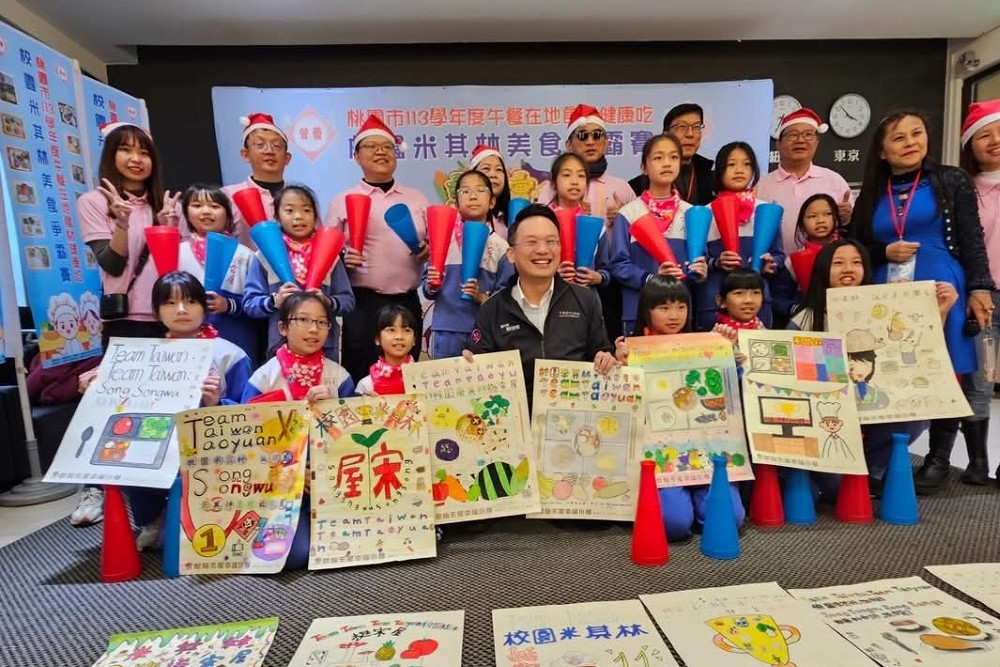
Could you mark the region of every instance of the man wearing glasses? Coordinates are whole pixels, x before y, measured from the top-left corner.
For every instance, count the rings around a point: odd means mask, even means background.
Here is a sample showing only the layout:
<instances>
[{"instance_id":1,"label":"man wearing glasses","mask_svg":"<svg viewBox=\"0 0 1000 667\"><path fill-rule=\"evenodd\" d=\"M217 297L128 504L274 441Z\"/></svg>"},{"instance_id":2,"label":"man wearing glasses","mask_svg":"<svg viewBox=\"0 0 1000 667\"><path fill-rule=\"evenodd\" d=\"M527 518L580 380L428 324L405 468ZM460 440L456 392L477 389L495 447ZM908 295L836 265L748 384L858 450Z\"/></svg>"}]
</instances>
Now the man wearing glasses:
<instances>
[{"instance_id":1,"label":"man wearing glasses","mask_svg":"<svg viewBox=\"0 0 1000 667\"><path fill-rule=\"evenodd\" d=\"M271 115L260 113L253 113L240 119L244 129L242 133L243 147L240 152L242 158L250 165L251 175L246 181L225 186L221 189L230 197L236 192L248 188L259 189L266 211L272 211L273 197L284 185L284 170L291 160L286 135L275 123ZM241 243L252 249L257 249L249 235L249 227L237 207L233 204L232 209L235 234ZM187 225L181 225L182 230L186 230Z\"/></svg>"},{"instance_id":2,"label":"man wearing glasses","mask_svg":"<svg viewBox=\"0 0 1000 667\"><path fill-rule=\"evenodd\" d=\"M804 107L786 115L780 123L777 144L780 159L778 168L762 178L757 188L757 199L778 203L784 207L781 232L786 256L798 250L795 239L796 222L802 202L814 194L827 194L837 201L841 222L846 225L849 221L852 210L851 194L849 186L844 178L832 170L815 165L813 161L819 144L819 136L829 128L813 110Z\"/></svg>"},{"instance_id":3,"label":"man wearing glasses","mask_svg":"<svg viewBox=\"0 0 1000 667\"><path fill-rule=\"evenodd\" d=\"M422 311L417 290L421 277L421 268L428 255L427 241L421 241L421 251L415 255L385 221L385 210L397 204L405 204L409 210L419 239L425 239L427 199L419 190L401 185L394 178L397 162L397 152L405 149L391 129L372 114L360 128L354 139L354 158L362 172L362 179L352 188L335 196L328 205L324 226L342 229L348 237L346 195L361 194L370 197L371 207L366 235L361 254L349 246L344 252L343 261L349 275L356 302L354 311L343 317L341 354L342 364L353 377L359 380L369 374L370 368L378 359L376 316L382 305L399 304L410 310L417 324L413 359L419 359L422 337Z\"/></svg>"},{"instance_id":4,"label":"man wearing glasses","mask_svg":"<svg viewBox=\"0 0 1000 667\"><path fill-rule=\"evenodd\" d=\"M714 198L713 186L714 182L713 170L714 161L698 154L702 139L704 127L704 112L700 105L693 103L684 103L671 108L665 116L663 122L663 132L672 134L678 138L682 146L681 169L675 185L682 199L693 205L708 205ZM641 195L649 186L648 176L641 174L627 182L636 195Z\"/></svg>"}]
</instances>

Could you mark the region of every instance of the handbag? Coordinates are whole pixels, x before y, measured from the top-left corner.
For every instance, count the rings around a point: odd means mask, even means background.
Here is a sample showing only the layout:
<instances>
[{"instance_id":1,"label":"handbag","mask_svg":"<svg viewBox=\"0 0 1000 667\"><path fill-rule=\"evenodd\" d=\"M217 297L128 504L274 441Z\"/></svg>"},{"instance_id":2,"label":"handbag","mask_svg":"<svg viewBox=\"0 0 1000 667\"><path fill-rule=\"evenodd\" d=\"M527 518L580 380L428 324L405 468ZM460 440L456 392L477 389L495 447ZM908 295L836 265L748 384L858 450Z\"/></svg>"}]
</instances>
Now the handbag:
<instances>
[{"instance_id":1,"label":"handbag","mask_svg":"<svg viewBox=\"0 0 1000 667\"><path fill-rule=\"evenodd\" d=\"M144 244L134 270L133 275L124 293L102 294L99 307L99 314L102 320L106 321L126 318L129 313L129 303L128 294L132 289L137 279L142 272L148 260L150 255L148 246Z\"/></svg>"}]
</instances>

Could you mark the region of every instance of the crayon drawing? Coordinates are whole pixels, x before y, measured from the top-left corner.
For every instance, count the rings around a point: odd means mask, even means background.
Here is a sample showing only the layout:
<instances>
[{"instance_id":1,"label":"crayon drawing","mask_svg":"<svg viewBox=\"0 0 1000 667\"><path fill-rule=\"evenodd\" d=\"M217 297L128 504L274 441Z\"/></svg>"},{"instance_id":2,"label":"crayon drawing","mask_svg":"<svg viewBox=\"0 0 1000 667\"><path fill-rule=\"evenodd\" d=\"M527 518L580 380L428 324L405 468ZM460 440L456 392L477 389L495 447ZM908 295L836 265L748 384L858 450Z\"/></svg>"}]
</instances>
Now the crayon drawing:
<instances>
[{"instance_id":1,"label":"crayon drawing","mask_svg":"<svg viewBox=\"0 0 1000 667\"><path fill-rule=\"evenodd\" d=\"M420 401L413 395L394 395L321 401L313 406L314 419L310 450L312 490L313 495L309 568L316 569L344 567L436 556L436 545L426 420Z\"/></svg>"},{"instance_id":2,"label":"crayon drawing","mask_svg":"<svg viewBox=\"0 0 1000 667\"><path fill-rule=\"evenodd\" d=\"M418 395L428 414L436 521L440 524L538 512L541 508L538 497L534 448L530 435L527 403L519 353L512 351L477 355L472 363L460 357L403 366L404 377L408 391Z\"/></svg>"}]
</instances>

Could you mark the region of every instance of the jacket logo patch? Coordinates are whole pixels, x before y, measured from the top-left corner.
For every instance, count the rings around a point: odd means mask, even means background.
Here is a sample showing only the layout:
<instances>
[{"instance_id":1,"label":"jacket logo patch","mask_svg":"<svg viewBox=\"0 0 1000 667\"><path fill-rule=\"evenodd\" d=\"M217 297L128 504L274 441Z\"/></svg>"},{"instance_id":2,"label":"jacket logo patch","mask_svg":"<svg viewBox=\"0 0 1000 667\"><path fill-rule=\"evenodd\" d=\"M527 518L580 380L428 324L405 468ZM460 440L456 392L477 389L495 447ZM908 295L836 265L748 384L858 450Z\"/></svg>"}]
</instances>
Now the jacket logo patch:
<instances>
[{"instance_id":1,"label":"jacket logo patch","mask_svg":"<svg viewBox=\"0 0 1000 667\"><path fill-rule=\"evenodd\" d=\"M481 331L477 328L472 330L470 336L471 340L474 344L478 344L482 337Z\"/></svg>"},{"instance_id":2,"label":"jacket logo patch","mask_svg":"<svg viewBox=\"0 0 1000 667\"><path fill-rule=\"evenodd\" d=\"M520 324L503 323L500 324L500 328L503 332L508 334L520 330L521 326Z\"/></svg>"},{"instance_id":3,"label":"jacket logo patch","mask_svg":"<svg viewBox=\"0 0 1000 667\"><path fill-rule=\"evenodd\" d=\"M557 312L557 316L560 318L578 319L582 317L582 314L578 311L572 311L562 310Z\"/></svg>"}]
</instances>

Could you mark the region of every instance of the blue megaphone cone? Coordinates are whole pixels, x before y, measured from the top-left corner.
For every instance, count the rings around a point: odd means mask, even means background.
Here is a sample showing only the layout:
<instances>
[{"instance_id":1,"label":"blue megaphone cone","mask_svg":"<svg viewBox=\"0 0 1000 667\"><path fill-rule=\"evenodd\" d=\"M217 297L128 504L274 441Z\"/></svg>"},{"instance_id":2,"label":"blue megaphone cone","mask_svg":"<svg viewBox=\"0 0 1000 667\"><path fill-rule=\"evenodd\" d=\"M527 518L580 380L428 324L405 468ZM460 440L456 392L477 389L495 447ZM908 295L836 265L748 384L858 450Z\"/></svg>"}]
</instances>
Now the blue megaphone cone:
<instances>
[{"instance_id":1,"label":"blue megaphone cone","mask_svg":"<svg viewBox=\"0 0 1000 667\"><path fill-rule=\"evenodd\" d=\"M291 266L279 223L270 220L258 223L250 228L250 235L272 271L276 274L281 282L296 284L295 276Z\"/></svg>"},{"instance_id":2,"label":"blue megaphone cone","mask_svg":"<svg viewBox=\"0 0 1000 667\"><path fill-rule=\"evenodd\" d=\"M179 577L179 562L181 519L182 479L178 474L169 492L163 527L163 572L167 577Z\"/></svg>"},{"instance_id":3,"label":"blue megaphone cone","mask_svg":"<svg viewBox=\"0 0 1000 667\"><path fill-rule=\"evenodd\" d=\"M893 433L892 449L887 470L885 474L882 498L879 508L879 518L888 523L899 525L916 525L919 521L919 513L909 455L909 435L905 433Z\"/></svg>"},{"instance_id":4,"label":"blue megaphone cone","mask_svg":"<svg viewBox=\"0 0 1000 667\"><path fill-rule=\"evenodd\" d=\"M221 288L239 244L235 238L214 232L209 232L206 236L206 254L204 280L205 290L209 292L218 292Z\"/></svg>"},{"instance_id":5,"label":"blue megaphone cone","mask_svg":"<svg viewBox=\"0 0 1000 667\"><path fill-rule=\"evenodd\" d=\"M809 472L805 470L792 468L788 470L783 497L783 505L786 523L804 525L813 524L816 520L816 513Z\"/></svg>"},{"instance_id":6,"label":"blue megaphone cone","mask_svg":"<svg viewBox=\"0 0 1000 667\"><path fill-rule=\"evenodd\" d=\"M712 455L713 471L706 506L706 512L700 546L702 554L713 559L728 560L738 558L741 552L740 547L737 523L732 503L727 471L728 458L722 455Z\"/></svg>"}]
</instances>

